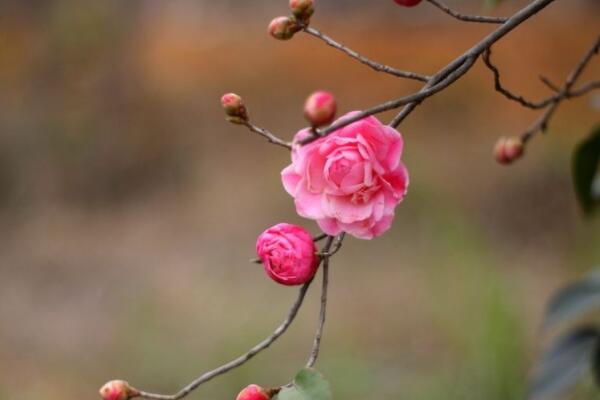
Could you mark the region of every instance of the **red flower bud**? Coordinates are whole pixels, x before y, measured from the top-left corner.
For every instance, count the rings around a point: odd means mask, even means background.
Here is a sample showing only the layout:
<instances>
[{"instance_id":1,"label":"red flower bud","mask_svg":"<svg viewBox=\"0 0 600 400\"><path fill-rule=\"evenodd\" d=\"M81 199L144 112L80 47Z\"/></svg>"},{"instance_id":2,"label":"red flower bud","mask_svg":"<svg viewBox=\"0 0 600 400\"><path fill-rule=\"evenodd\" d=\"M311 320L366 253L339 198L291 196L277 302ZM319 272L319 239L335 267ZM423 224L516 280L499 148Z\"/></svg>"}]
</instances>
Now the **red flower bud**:
<instances>
[{"instance_id":1,"label":"red flower bud","mask_svg":"<svg viewBox=\"0 0 600 400\"><path fill-rule=\"evenodd\" d=\"M121 380L112 380L103 385L99 392L103 400L128 400L139 395L139 391L131 387L128 382Z\"/></svg>"},{"instance_id":2,"label":"red flower bud","mask_svg":"<svg viewBox=\"0 0 600 400\"><path fill-rule=\"evenodd\" d=\"M284 223L280 223L268 229L259 235L256 245L257 254L263 265L264 270L270 278L281 284L289 286L304 284L312 279L318 268L319 260L316 254L317 249L309 232L300 226Z\"/></svg>"},{"instance_id":3,"label":"red flower bud","mask_svg":"<svg viewBox=\"0 0 600 400\"><path fill-rule=\"evenodd\" d=\"M236 400L270 400L271 396L268 391L255 384L251 384L243 389L236 398Z\"/></svg>"},{"instance_id":4,"label":"red flower bud","mask_svg":"<svg viewBox=\"0 0 600 400\"><path fill-rule=\"evenodd\" d=\"M309 18L311 17L314 12L314 0L290 0L289 5L292 11L293 15L301 21L307 23Z\"/></svg>"},{"instance_id":5,"label":"red flower bud","mask_svg":"<svg viewBox=\"0 0 600 400\"><path fill-rule=\"evenodd\" d=\"M288 40L292 38L295 33L301 29L298 24L295 18L285 16L281 16L273 19L268 27L268 33L275 38L281 40Z\"/></svg>"},{"instance_id":6,"label":"red flower bud","mask_svg":"<svg viewBox=\"0 0 600 400\"><path fill-rule=\"evenodd\" d=\"M305 102L304 113L305 118L310 122L313 127L319 127L331 123L335 117L337 107L335 99L331 93L324 91L317 91L310 95Z\"/></svg>"},{"instance_id":7,"label":"red flower bud","mask_svg":"<svg viewBox=\"0 0 600 400\"><path fill-rule=\"evenodd\" d=\"M248 122L248 117L246 108L242 99L240 96L234 93L228 93L223 95L221 99L221 103L225 112L229 118L227 118L229 122L238 123Z\"/></svg>"},{"instance_id":8,"label":"red flower bud","mask_svg":"<svg viewBox=\"0 0 600 400\"><path fill-rule=\"evenodd\" d=\"M420 0L394 0L396 3L402 6L408 7L412 7L417 5L422 1Z\"/></svg>"},{"instance_id":9,"label":"red flower bud","mask_svg":"<svg viewBox=\"0 0 600 400\"><path fill-rule=\"evenodd\" d=\"M505 165L509 164L518 159L523 155L524 151L524 144L520 138L514 137L507 138L501 137L497 142L494 148L494 156L497 162L501 164Z\"/></svg>"}]
</instances>

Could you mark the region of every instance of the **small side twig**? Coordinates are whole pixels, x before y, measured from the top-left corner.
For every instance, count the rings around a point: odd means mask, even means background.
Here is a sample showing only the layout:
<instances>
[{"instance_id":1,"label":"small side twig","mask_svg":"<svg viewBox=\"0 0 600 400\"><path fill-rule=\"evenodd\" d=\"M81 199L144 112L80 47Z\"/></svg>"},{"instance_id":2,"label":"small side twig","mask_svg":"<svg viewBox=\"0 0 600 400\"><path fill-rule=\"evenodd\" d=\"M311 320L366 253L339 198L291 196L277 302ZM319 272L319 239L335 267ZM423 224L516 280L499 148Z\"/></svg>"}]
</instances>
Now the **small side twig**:
<instances>
[{"instance_id":1,"label":"small side twig","mask_svg":"<svg viewBox=\"0 0 600 400\"><path fill-rule=\"evenodd\" d=\"M484 51L482 59L483 58L484 63L492 72L494 76L494 82L495 90L497 91L510 100L515 101L525 107L533 109L541 109L546 107L555 101L558 96L560 96L560 92L554 95L537 102L531 101L524 98L523 96L515 94L502 85L500 77L500 70L491 62L491 54L492 52L491 47ZM545 84L550 84L550 82L542 80Z\"/></svg>"},{"instance_id":2,"label":"small side twig","mask_svg":"<svg viewBox=\"0 0 600 400\"><path fill-rule=\"evenodd\" d=\"M501 24L507 22L507 18L498 17L494 17L474 15L468 15L460 13L450 8L450 7L438 0L426 0L430 3L444 12L453 17L459 20L467 22L488 23L497 24Z\"/></svg>"},{"instance_id":3,"label":"small side twig","mask_svg":"<svg viewBox=\"0 0 600 400\"><path fill-rule=\"evenodd\" d=\"M271 143L285 148L291 150L292 146L291 143L285 141L279 138L268 130L254 125L248 121L245 121L241 124L245 126L252 132L256 133L265 138Z\"/></svg>"},{"instance_id":4,"label":"small side twig","mask_svg":"<svg viewBox=\"0 0 600 400\"><path fill-rule=\"evenodd\" d=\"M413 72L400 70L371 60L355 51L345 46L326 35L316 29L307 26L303 28L303 31L323 41L330 46L339 50L351 57L368 66L377 71L387 73L397 77L411 79L426 82L431 78L428 76Z\"/></svg>"},{"instance_id":5,"label":"small side twig","mask_svg":"<svg viewBox=\"0 0 600 400\"><path fill-rule=\"evenodd\" d=\"M600 35L589 49L584 54L567 78L564 84L555 96L547 109L542 116L535 121L533 125L524 132L521 136L522 143L527 143L535 134L539 132L543 133L547 130L550 120L557 110L563 100L584 95L593 90L600 88L600 81L593 81L586 84L575 90L573 88L579 78L594 56L600 52Z\"/></svg>"}]
</instances>

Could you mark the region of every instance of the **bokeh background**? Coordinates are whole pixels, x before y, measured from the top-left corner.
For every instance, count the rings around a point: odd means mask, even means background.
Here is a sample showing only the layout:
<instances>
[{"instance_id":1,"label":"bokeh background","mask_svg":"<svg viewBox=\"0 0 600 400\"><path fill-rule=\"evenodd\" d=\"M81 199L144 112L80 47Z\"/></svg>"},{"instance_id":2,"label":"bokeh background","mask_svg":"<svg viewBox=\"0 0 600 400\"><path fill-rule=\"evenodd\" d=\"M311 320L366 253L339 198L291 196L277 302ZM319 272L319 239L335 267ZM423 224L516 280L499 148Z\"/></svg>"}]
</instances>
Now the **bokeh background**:
<instances>
[{"instance_id":1,"label":"bokeh background","mask_svg":"<svg viewBox=\"0 0 600 400\"><path fill-rule=\"evenodd\" d=\"M264 32L271 18L288 12L286 1L128 0L2 0L0 12L0 399L94 399L102 382L120 377L145 390L173 392L199 374L240 354L267 335L280 322L296 295L296 289L278 286L265 277L259 266L249 263L258 232L279 221L300 223L317 233L316 224L296 217L292 202L280 185L279 172L289 162L289 154L224 121L218 97L232 90L246 98L253 121L289 139L304 123L301 111L304 98L316 88L334 91L342 111L361 109L416 89L420 86L372 71L303 34L286 43L273 40ZM330 379L337 399L520 399L540 345L539 329L545 301L557 288L600 263L600 221L584 221L575 202L570 177L570 153L600 118L593 96L564 104L553 121L549 134L532 141L525 158L509 168L495 164L490 152L497 137L522 133L537 116L494 93L491 74L479 63L467 77L420 107L401 127L405 140L405 161L411 173L410 193L398 210L394 226L385 236L369 242L348 239L333 263L329 315L318 368ZM432 73L477 41L494 27L459 23L426 4L411 10L395 6L391 0L373 2L321 0L313 25L372 58L403 68ZM537 78L542 73L559 83L599 33L600 3L596 0L557 1L494 48L506 85L534 99L549 93ZM288 381L308 356L318 312L318 289L315 285L291 330L276 344L247 365L200 388L190 399L231 399L249 382L271 387ZM448 1L467 12L486 12L480 1ZM508 15L527 2L506 0L494 13ZM585 77L598 77L600 63L596 59Z\"/></svg>"}]
</instances>

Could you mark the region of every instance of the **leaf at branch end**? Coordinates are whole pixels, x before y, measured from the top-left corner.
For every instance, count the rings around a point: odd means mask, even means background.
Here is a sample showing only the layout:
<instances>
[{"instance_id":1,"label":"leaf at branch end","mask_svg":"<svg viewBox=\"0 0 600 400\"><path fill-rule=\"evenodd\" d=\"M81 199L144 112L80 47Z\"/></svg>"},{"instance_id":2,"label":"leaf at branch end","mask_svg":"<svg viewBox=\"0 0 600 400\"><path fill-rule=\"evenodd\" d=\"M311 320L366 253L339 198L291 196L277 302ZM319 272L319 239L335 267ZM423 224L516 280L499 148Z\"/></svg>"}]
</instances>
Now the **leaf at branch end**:
<instances>
[{"instance_id":1,"label":"leaf at branch end","mask_svg":"<svg viewBox=\"0 0 600 400\"><path fill-rule=\"evenodd\" d=\"M573 157L573 177L576 194L580 204L585 214L591 214L600 204L599 182L597 177L600 160L600 124L594 128L591 135L578 146L575 151Z\"/></svg>"},{"instance_id":2,"label":"leaf at branch end","mask_svg":"<svg viewBox=\"0 0 600 400\"><path fill-rule=\"evenodd\" d=\"M594 310L600 310L600 268L589 274L583 279L567 286L562 289L552 297L548 304L545 317L544 328L548 329L559 323L575 320L585 314Z\"/></svg>"},{"instance_id":3,"label":"leaf at branch end","mask_svg":"<svg viewBox=\"0 0 600 400\"><path fill-rule=\"evenodd\" d=\"M547 351L542 354L537 366L537 372L535 376L528 396L529 400L543 400L557 397L573 387L582 376L589 371L592 366L592 361L597 351L600 334L595 328L587 327L582 327L565 335L552 344Z\"/></svg>"},{"instance_id":4,"label":"leaf at branch end","mask_svg":"<svg viewBox=\"0 0 600 400\"><path fill-rule=\"evenodd\" d=\"M331 400L332 398L329 382L327 382L319 372L313 369L305 368L298 372L294 380L293 386L289 388L284 388L277 396L276 400Z\"/></svg>"}]
</instances>

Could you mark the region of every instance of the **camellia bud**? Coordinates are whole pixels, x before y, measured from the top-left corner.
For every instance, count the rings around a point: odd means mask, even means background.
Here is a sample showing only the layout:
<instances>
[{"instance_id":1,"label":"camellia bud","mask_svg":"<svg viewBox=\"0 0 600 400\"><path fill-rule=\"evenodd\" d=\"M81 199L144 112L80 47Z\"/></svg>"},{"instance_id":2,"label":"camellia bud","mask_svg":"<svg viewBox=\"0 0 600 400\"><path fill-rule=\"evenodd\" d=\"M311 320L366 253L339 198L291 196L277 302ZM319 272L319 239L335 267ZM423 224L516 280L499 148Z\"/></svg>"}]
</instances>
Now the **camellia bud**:
<instances>
[{"instance_id":1,"label":"camellia bud","mask_svg":"<svg viewBox=\"0 0 600 400\"><path fill-rule=\"evenodd\" d=\"M298 23L294 18L285 16L281 16L273 19L268 27L268 33L275 38L281 40L288 40L292 38L294 34L300 30Z\"/></svg>"},{"instance_id":2,"label":"camellia bud","mask_svg":"<svg viewBox=\"0 0 600 400\"><path fill-rule=\"evenodd\" d=\"M301 21L306 23L311 16L314 12L314 0L290 0L289 5L292 11L293 15Z\"/></svg>"},{"instance_id":3,"label":"camellia bud","mask_svg":"<svg viewBox=\"0 0 600 400\"><path fill-rule=\"evenodd\" d=\"M334 96L330 93L325 91L317 91L310 95L305 102L304 111L304 115L313 127L319 127L331 123L335 117L337 106Z\"/></svg>"},{"instance_id":4,"label":"camellia bud","mask_svg":"<svg viewBox=\"0 0 600 400\"><path fill-rule=\"evenodd\" d=\"M248 121L248 117L246 108L242 99L240 96L234 93L228 93L223 95L221 99L221 103L225 112L228 116L227 120L233 123L241 124Z\"/></svg>"},{"instance_id":5,"label":"camellia bud","mask_svg":"<svg viewBox=\"0 0 600 400\"><path fill-rule=\"evenodd\" d=\"M271 394L266 390L259 386L254 384L251 384L243 389L236 398L236 400L268 400L271 398Z\"/></svg>"},{"instance_id":6,"label":"camellia bud","mask_svg":"<svg viewBox=\"0 0 600 400\"><path fill-rule=\"evenodd\" d=\"M509 164L518 159L523 155L524 151L524 145L521 139L517 137L513 137L507 138L501 137L497 142L494 148L494 156L497 162L504 165Z\"/></svg>"},{"instance_id":7,"label":"camellia bud","mask_svg":"<svg viewBox=\"0 0 600 400\"><path fill-rule=\"evenodd\" d=\"M402 6L408 7L412 7L417 5L422 2L420 1L422 0L394 0L395 2L396 3Z\"/></svg>"},{"instance_id":8,"label":"camellia bud","mask_svg":"<svg viewBox=\"0 0 600 400\"><path fill-rule=\"evenodd\" d=\"M139 395L139 391L131 387L128 382L121 380L112 380L103 385L99 392L103 400L128 400Z\"/></svg>"},{"instance_id":9,"label":"camellia bud","mask_svg":"<svg viewBox=\"0 0 600 400\"><path fill-rule=\"evenodd\" d=\"M281 284L290 286L303 284L311 280L318 268L319 260L316 254L317 249L309 232L300 226L284 223L280 223L268 229L259 235L256 245L257 254L267 275L275 281Z\"/></svg>"}]
</instances>

